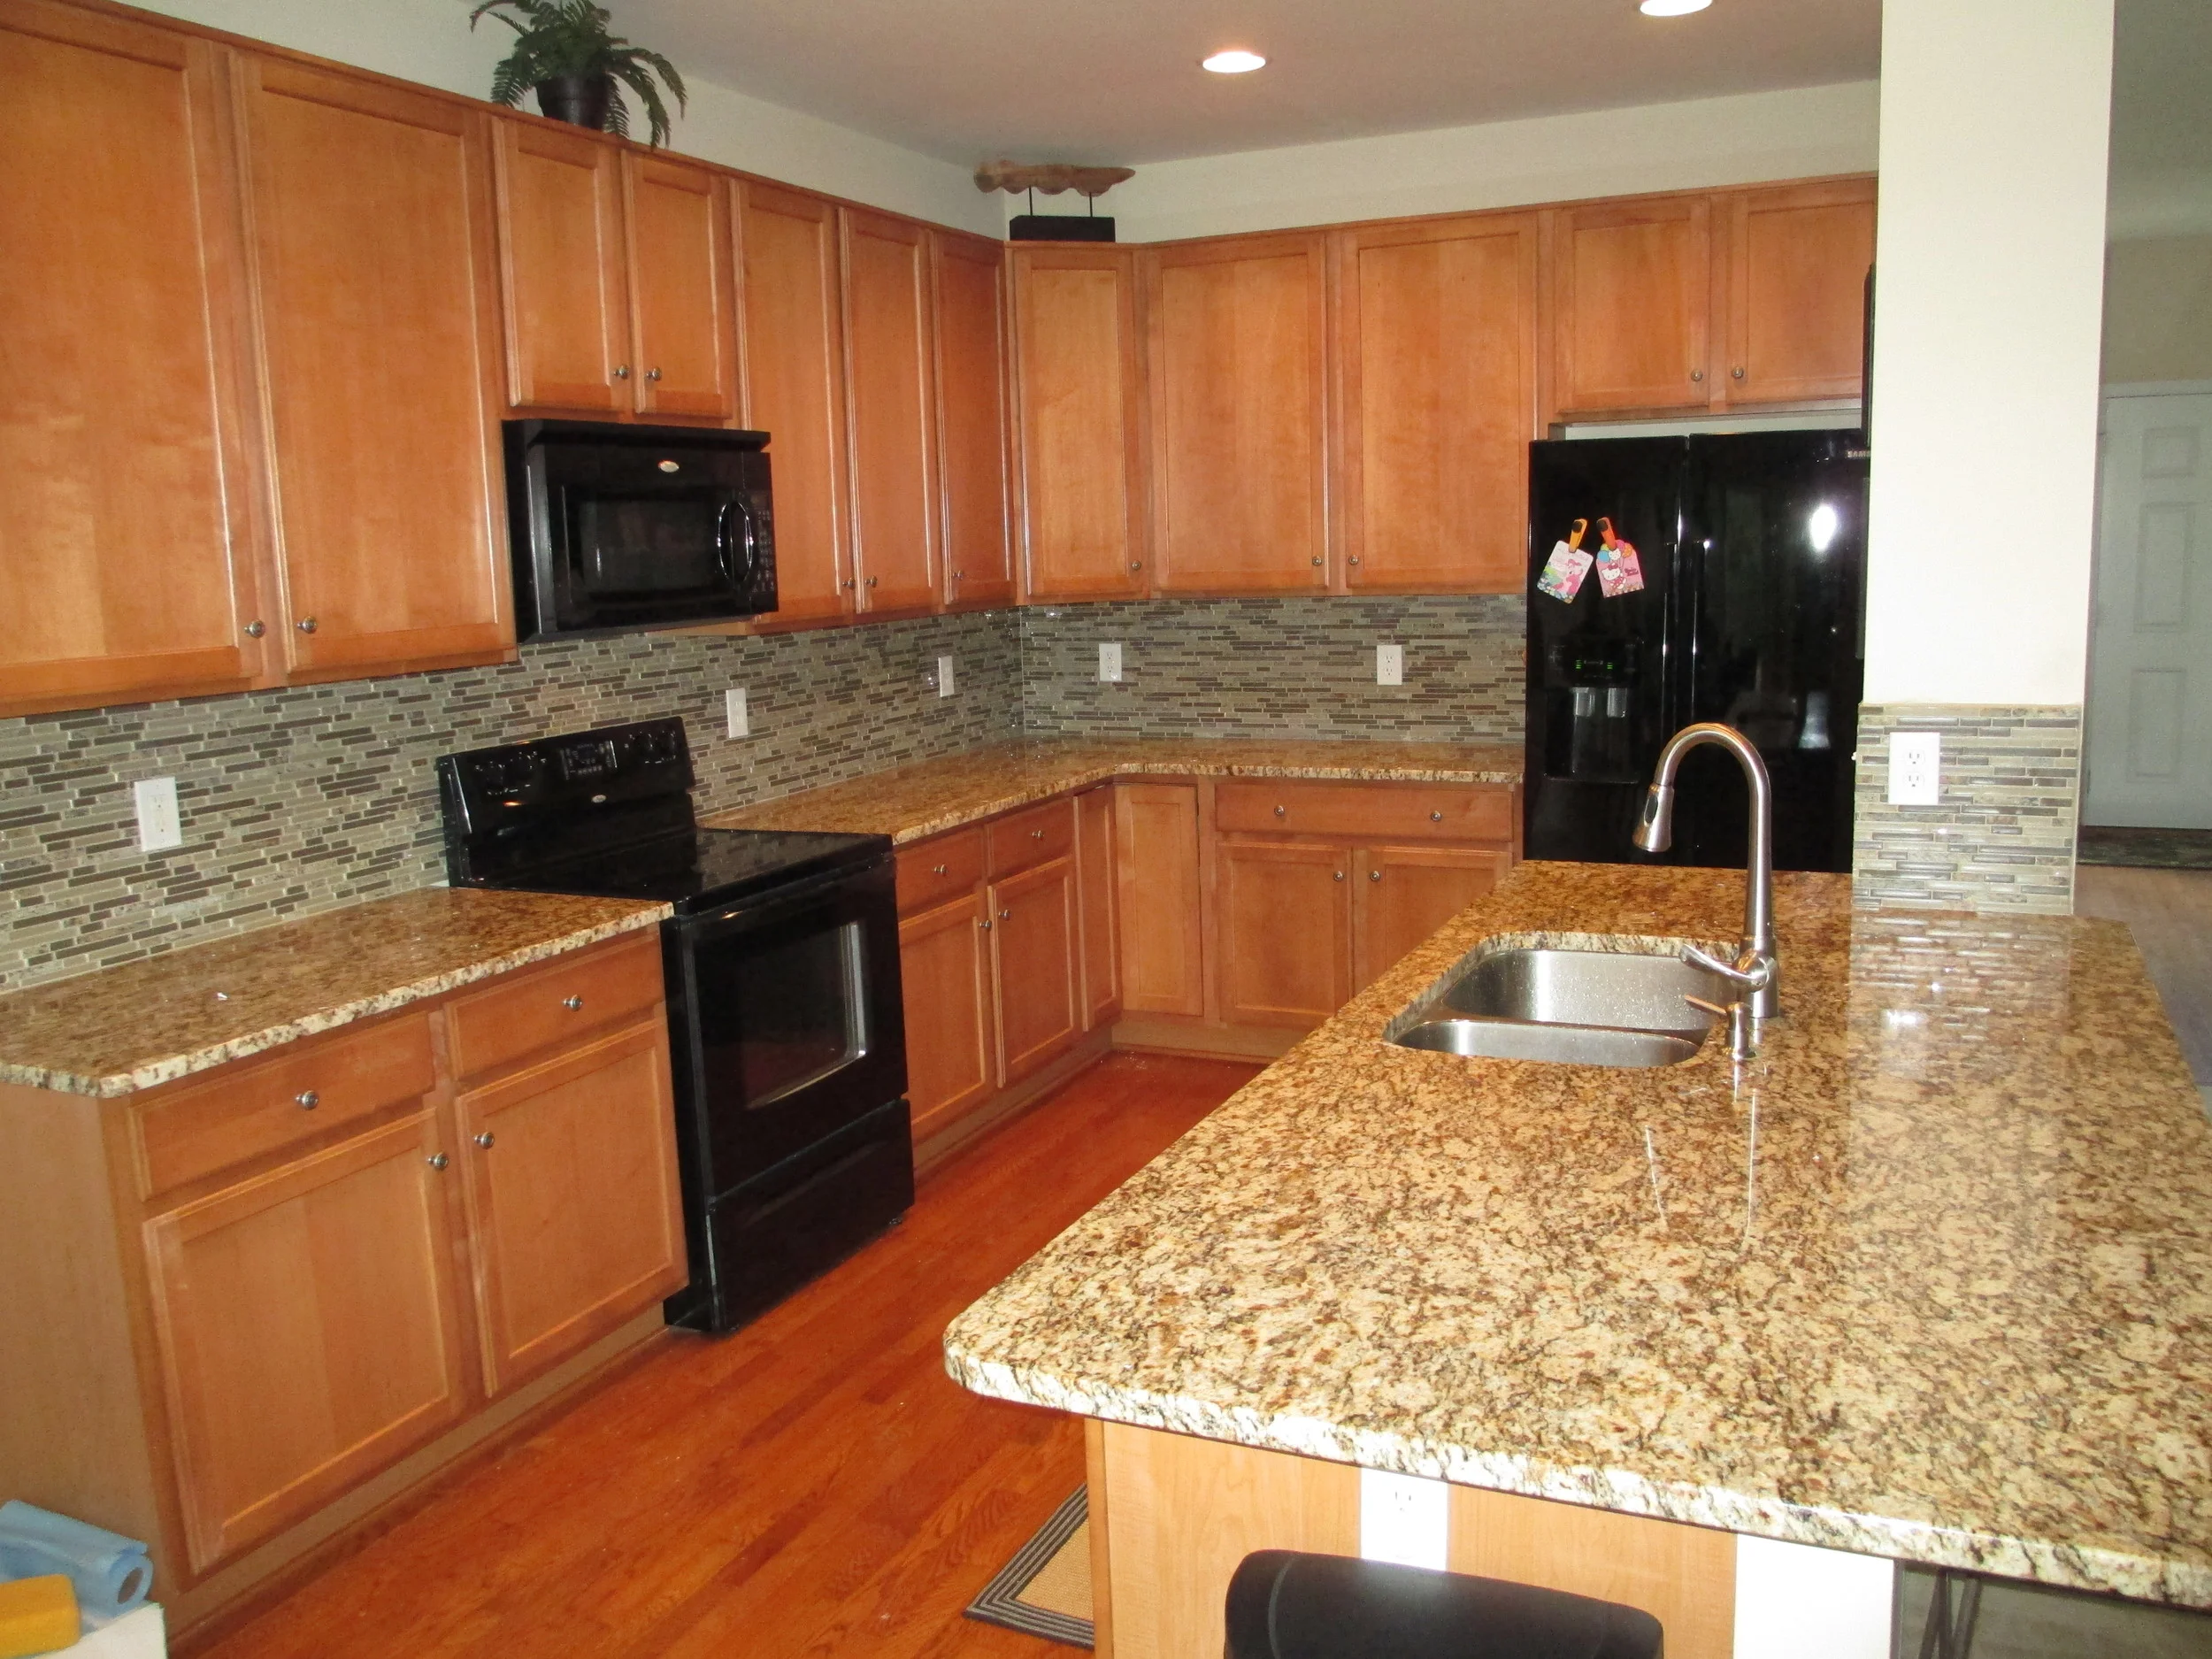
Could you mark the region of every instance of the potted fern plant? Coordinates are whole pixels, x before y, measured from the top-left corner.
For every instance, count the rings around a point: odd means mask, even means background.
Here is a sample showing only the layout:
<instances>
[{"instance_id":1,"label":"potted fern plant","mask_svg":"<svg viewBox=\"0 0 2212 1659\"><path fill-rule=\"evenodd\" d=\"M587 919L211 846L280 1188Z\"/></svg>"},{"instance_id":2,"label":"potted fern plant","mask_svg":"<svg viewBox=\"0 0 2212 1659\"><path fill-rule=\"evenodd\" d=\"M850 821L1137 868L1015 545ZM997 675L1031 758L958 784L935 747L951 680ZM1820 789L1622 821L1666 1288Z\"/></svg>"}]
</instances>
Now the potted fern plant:
<instances>
[{"instance_id":1,"label":"potted fern plant","mask_svg":"<svg viewBox=\"0 0 2212 1659\"><path fill-rule=\"evenodd\" d=\"M553 119L628 137L631 119L622 88L634 91L647 112L650 144L662 146L670 134L670 119L655 77L664 82L681 111L687 96L680 74L665 58L610 33L611 12L592 0L480 0L470 13L470 27L488 13L515 30L518 38L511 53L495 70L490 97L504 105L518 106L526 92L535 92L541 112Z\"/></svg>"}]
</instances>

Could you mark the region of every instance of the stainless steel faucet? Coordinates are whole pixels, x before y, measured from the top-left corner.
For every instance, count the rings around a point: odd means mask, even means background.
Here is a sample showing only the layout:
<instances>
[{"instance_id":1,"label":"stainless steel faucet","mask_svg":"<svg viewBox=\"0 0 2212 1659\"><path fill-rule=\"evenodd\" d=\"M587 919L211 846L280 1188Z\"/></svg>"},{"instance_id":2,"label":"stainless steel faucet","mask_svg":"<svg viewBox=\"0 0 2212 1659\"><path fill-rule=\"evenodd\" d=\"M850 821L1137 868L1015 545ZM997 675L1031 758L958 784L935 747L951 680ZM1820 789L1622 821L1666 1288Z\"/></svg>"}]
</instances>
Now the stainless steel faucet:
<instances>
[{"instance_id":1,"label":"stainless steel faucet","mask_svg":"<svg viewBox=\"0 0 2212 1659\"><path fill-rule=\"evenodd\" d=\"M1676 778L1683 755L1705 743L1725 748L1737 758L1746 775L1750 798L1749 839L1744 935L1735 963L1724 963L1692 945L1684 946L1682 956L1740 988L1752 1020L1763 1020L1778 1015L1780 969L1773 923L1772 890L1772 794L1769 774L1756 748L1736 729L1718 723L1698 723L1679 730L1662 751L1633 840L1635 846L1648 852L1664 852L1671 845Z\"/></svg>"}]
</instances>

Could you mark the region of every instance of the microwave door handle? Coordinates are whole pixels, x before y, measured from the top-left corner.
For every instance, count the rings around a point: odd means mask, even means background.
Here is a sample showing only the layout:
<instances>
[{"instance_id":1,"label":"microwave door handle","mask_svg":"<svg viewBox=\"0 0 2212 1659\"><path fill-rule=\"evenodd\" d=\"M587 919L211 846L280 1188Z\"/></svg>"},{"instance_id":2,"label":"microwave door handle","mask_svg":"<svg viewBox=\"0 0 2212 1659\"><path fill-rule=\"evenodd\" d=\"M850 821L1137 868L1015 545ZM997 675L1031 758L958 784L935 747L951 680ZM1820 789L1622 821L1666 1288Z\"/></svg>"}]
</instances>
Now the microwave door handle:
<instances>
[{"instance_id":1,"label":"microwave door handle","mask_svg":"<svg viewBox=\"0 0 2212 1659\"><path fill-rule=\"evenodd\" d=\"M726 580L734 588L749 586L757 575L758 562L757 521L751 507L741 494L726 498L717 517L716 534L718 558ZM733 518L743 519L741 536L743 553L741 571L733 554L732 526Z\"/></svg>"}]
</instances>

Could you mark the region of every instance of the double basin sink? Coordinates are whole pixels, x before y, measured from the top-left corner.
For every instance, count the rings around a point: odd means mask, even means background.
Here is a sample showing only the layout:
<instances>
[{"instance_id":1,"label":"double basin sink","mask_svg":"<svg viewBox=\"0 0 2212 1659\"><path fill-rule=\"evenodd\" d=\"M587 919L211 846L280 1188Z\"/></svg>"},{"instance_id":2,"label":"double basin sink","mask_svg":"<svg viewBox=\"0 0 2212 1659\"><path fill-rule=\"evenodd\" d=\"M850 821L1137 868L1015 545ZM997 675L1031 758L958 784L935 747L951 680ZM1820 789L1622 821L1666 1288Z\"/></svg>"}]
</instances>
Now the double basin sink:
<instances>
[{"instance_id":1,"label":"double basin sink","mask_svg":"<svg viewBox=\"0 0 2212 1659\"><path fill-rule=\"evenodd\" d=\"M1699 1051L1716 1021L1686 998L1725 1005L1734 995L1719 977L1677 956L1656 954L1644 940L1594 941L1589 948L1508 943L1479 953L1472 963L1409 1012L1409 1023L1389 1040L1403 1047L1466 1056L1626 1067L1660 1066L1683 1063Z\"/></svg>"}]
</instances>

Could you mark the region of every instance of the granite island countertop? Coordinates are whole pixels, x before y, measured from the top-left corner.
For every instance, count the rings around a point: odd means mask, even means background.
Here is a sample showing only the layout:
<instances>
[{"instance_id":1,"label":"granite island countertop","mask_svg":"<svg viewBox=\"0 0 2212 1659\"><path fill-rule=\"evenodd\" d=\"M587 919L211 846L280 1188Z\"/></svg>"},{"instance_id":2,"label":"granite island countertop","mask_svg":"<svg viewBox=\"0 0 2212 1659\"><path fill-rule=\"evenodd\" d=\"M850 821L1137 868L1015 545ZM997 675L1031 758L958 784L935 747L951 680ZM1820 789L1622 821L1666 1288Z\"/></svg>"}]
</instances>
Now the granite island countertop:
<instances>
[{"instance_id":1,"label":"granite island countertop","mask_svg":"<svg viewBox=\"0 0 2212 1659\"><path fill-rule=\"evenodd\" d=\"M998 745L876 773L704 818L710 828L826 830L887 834L898 843L918 840L1118 776L1238 777L1513 785L1522 779L1522 750L1514 746L1287 740L1131 739L1127 740L1056 740Z\"/></svg>"},{"instance_id":2,"label":"granite island countertop","mask_svg":"<svg viewBox=\"0 0 2212 1659\"><path fill-rule=\"evenodd\" d=\"M347 907L0 996L0 1082L108 1098L148 1088L641 928L653 927L672 912L666 904L537 893L434 888Z\"/></svg>"},{"instance_id":3,"label":"granite island countertop","mask_svg":"<svg viewBox=\"0 0 2212 1659\"><path fill-rule=\"evenodd\" d=\"M1681 1066L1620 1070L1459 1057L1389 1046L1385 1030L1486 937L1733 940L1741 924L1742 876L1732 872L1526 864L951 1324L944 1341L949 1374L976 1392L1107 1419L1750 1533L2198 1607L2212 1607L2212 1129L2127 930L2078 918L1852 913L1847 877L1786 874L1776 882L1786 1016L1740 1071L1715 1041Z\"/></svg>"}]
</instances>

